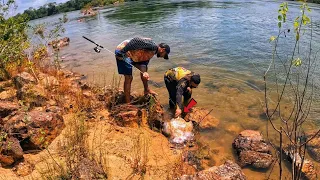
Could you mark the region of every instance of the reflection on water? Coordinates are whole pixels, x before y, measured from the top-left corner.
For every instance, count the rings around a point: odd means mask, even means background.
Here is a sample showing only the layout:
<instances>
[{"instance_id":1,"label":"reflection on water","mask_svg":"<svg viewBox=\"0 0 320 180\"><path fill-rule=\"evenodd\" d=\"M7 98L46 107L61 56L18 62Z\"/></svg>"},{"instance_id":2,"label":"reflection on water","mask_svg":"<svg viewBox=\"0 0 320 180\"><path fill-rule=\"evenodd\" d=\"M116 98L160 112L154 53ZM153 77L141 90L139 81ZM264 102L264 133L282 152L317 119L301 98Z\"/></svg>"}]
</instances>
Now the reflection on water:
<instances>
[{"instance_id":1,"label":"reflection on water","mask_svg":"<svg viewBox=\"0 0 320 180\"><path fill-rule=\"evenodd\" d=\"M266 119L263 113L264 102L264 85L262 81L264 72L270 62L272 45L268 41L271 35L277 35L277 12L279 3L272 1L261 1L251 0L244 2L240 0L222 1L163 0L161 1L137 1L108 7L99 11L97 17L86 17L84 22L76 22L80 17L78 10L68 14L69 21L66 25L66 36L70 37L71 41L70 45L61 52L64 57L63 65L68 68L87 75L89 82L102 86L110 83L117 74L114 55L105 51L98 54L93 51L94 46L82 38L83 34L112 51L123 40L136 36L152 37L156 43L165 42L169 44L172 50L169 61L153 57L149 65L149 70L151 78L150 86L159 94L159 99L166 109L167 108L168 94L163 82L163 74L167 69L177 66L182 66L201 74L202 80L200 87L194 90L194 98L198 101L198 106L213 110L212 114L221 120L218 128L212 131L202 132L201 141L208 143L215 153L214 159L217 165L222 164L225 159L235 159L231 146L233 140L240 131L247 129L260 130L266 137ZM314 33L313 42L315 52L320 49L320 6L311 4ZM244 170L249 179L265 179L269 172L261 172L247 168ZM314 110L309 118L319 125L320 102L317 98L313 104ZM132 91L142 93L143 89L139 74L135 70ZM289 10L288 21L293 20L299 11L299 4L295 2L290 2ZM38 20L32 22L34 23L44 21L54 23L59 15ZM314 75L316 83L320 84L320 72L319 67L315 67ZM284 50L289 47L285 46L279 56L288 57ZM271 131L269 137L277 141L275 132ZM319 85L314 91L316 96L320 97ZM314 128L315 124L307 124L305 130ZM270 179L277 179L277 169ZM286 38L282 40L289 43L293 39Z\"/></svg>"}]
</instances>

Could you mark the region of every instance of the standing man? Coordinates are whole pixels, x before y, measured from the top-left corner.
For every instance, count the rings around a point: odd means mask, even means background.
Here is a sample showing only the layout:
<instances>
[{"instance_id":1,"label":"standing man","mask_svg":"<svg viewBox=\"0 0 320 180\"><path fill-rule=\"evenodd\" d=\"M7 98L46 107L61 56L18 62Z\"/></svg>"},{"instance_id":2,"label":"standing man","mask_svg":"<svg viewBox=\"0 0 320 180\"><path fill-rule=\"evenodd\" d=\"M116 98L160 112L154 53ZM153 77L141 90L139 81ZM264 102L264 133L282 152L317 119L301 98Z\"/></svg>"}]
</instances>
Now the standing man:
<instances>
[{"instance_id":1,"label":"standing man","mask_svg":"<svg viewBox=\"0 0 320 180\"><path fill-rule=\"evenodd\" d=\"M163 43L158 45L149 38L141 38L137 37L132 39L124 41L117 46L115 51L115 55L117 63L118 71L119 74L123 74L125 76L124 85L125 102L130 104L130 96L131 84L133 79L132 72L132 66L134 66L140 70L144 74L140 73L143 84L144 88L144 94L153 94L158 95L148 87L149 74L147 73L149 60L156 54L158 58L161 57L165 59L169 59L168 55L170 52L170 48L167 44Z\"/></svg>"},{"instance_id":2,"label":"standing man","mask_svg":"<svg viewBox=\"0 0 320 180\"><path fill-rule=\"evenodd\" d=\"M192 88L197 88L201 81L200 76L200 75L193 72L182 67L178 67L170 69L169 70L165 72L164 79L167 89L169 93L169 102L170 108L176 108L175 114L175 118L181 115L183 107L182 99L182 95L184 97L184 101L185 105L190 99L192 94Z\"/></svg>"}]
</instances>

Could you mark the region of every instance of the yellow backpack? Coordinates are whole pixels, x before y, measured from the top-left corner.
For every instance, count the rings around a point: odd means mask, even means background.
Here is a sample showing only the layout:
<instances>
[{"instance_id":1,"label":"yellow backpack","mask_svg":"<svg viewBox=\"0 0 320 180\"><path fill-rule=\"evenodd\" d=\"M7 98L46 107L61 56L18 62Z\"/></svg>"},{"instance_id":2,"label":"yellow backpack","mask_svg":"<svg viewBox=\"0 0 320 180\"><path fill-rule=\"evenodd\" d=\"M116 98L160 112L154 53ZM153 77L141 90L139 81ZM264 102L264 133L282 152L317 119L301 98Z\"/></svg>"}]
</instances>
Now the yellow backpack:
<instances>
[{"instance_id":1,"label":"yellow backpack","mask_svg":"<svg viewBox=\"0 0 320 180\"><path fill-rule=\"evenodd\" d=\"M186 69L182 67L178 67L170 69L164 74L169 77L170 77L170 79L178 81L187 75L191 73L191 71Z\"/></svg>"}]
</instances>

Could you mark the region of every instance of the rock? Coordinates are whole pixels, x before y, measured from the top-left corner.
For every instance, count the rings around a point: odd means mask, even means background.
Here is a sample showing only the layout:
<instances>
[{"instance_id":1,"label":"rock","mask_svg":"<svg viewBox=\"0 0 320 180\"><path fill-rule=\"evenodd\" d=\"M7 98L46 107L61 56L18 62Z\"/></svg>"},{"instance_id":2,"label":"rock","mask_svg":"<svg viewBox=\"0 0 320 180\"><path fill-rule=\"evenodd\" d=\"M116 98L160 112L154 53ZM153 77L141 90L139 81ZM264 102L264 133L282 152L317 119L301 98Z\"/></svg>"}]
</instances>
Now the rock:
<instances>
[{"instance_id":1,"label":"rock","mask_svg":"<svg viewBox=\"0 0 320 180\"><path fill-rule=\"evenodd\" d=\"M36 81L34 77L28 73L27 72L23 72L17 75L18 76L13 77L13 81L15 85L17 88L18 89L22 88L25 84L31 83L35 83Z\"/></svg>"},{"instance_id":2,"label":"rock","mask_svg":"<svg viewBox=\"0 0 320 180\"><path fill-rule=\"evenodd\" d=\"M124 105L116 106L111 110L111 114L110 115L115 118L116 124L120 126L127 127L137 127L140 125L141 119L141 114L138 108L134 106L126 104L122 104Z\"/></svg>"},{"instance_id":3,"label":"rock","mask_svg":"<svg viewBox=\"0 0 320 180\"><path fill-rule=\"evenodd\" d=\"M20 145L18 140L15 138L11 137L2 142L0 142L0 162L2 166L9 166L11 165L18 160L22 159L23 157L23 151Z\"/></svg>"},{"instance_id":4,"label":"rock","mask_svg":"<svg viewBox=\"0 0 320 180\"><path fill-rule=\"evenodd\" d=\"M96 162L91 160L87 158L83 158L79 163L79 165L77 169L76 177L77 177L76 179L88 180L99 179L107 179L107 175L105 174L103 170Z\"/></svg>"},{"instance_id":5,"label":"rock","mask_svg":"<svg viewBox=\"0 0 320 180\"><path fill-rule=\"evenodd\" d=\"M19 105L13 102L7 101L0 101L0 117L2 117L2 118L7 116L14 111L18 110L19 106Z\"/></svg>"},{"instance_id":6,"label":"rock","mask_svg":"<svg viewBox=\"0 0 320 180\"><path fill-rule=\"evenodd\" d=\"M56 49L57 48L59 48L69 45L70 39L71 38L65 37L59 40L55 40L48 43L48 45L52 45L52 47Z\"/></svg>"},{"instance_id":7,"label":"rock","mask_svg":"<svg viewBox=\"0 0 320 180\"><path fill-rule=\"evenodd\" d=\"M22 87L22 88L17 91L17 98L20 100L24 100L31 108L33 107L37 107L44 106L47 104L48 98L45 96L47 95L46 91L44 87L38 84L38 85L29 84Z\"/></svg>"},{"instance_id":8,"label":"rock","mask_svg":"<svg viewBox=\"0 0 320 180\"><path fill-rule=\"evenodd\" d=\"M216 118L210 115L208 110L206 110L202 108L192 108L191 112L187 114L184 118L187 121L192 121L196 123L200 128L201 129L211 129L216 128L219 124L220 121Z\"/></svg>"},{"instance_id":9,"label":"rock","mask_svg":"<svg viewBox=\"0 0 320 180\"><path fill-rule=\"evenodd\" d=\"M4 127L4 131L16 138L19 140L22 147L24 151L29 150L37 150L41 149L45 147L49 144L59 135L62 130L64 126L63 118L59 114L50 112L42 112L33 110L33 111L26 113L21 112L12 117L5 123Z\"/></svg>"},{"instance_id":10,"label":"rock","mask_svg":"<svg viewBox=\"0 0 320 180\"><path fill-rule=\"evenodd\" d=\"M305 158L303 162L303 165L301 170L302 172L302 179L312 180L317 179L318 179L317 172L315 168L313 163L309 160ZM297 166L300 166L302 162L302 158L301 157L297 152L294 156L293 149L290 147L292 146L287 146L283 148L283 153L287 158L289 162L293 163L293 159L296 159L296 162Z\"/></svg>"},{"instance_id":11,"label":"rock","mask_svg":"<svg viewBox=\"0 0 320 180\"><path fill-rule=\"evenodd\" d=\"M24 162L20 162L17 164L15 166L12 170L13 170L13 172L19 176L22 176L23 177L28 175L31 174L34 169L34 165L29 163L30 162L22 161Z\"/></svg>"},{"instance_id":12,"label":"rock","mask_svg":"<svg viewBox=\"0 0 320 180\"><path fill-rule=\"evenodd\" d=\"M194 167L197 170L202 170L201 161L202 160L198 157L197 157L195 153L191 151L187 151L183 153L182 156L183 161Z\"/></svg>"},{"instance_id":13,"label":"rock","mask_svg":"<svg viewBox=\"0 0 320 180\"><path fill-rule=\"evenodd\" d=\"M169 141L174 144L183 144L189 141L193 141L194 139L193 129L193 125L191 121L187 122L183 119L179 117L178 118L172 119L169 122L165 122L163 126L163 133L164 133L170 137L170 139Z\"/></svg>"},{"instance_id":14,"label":"rock","mask_svg":"<svg viewBox=\"0 0 320 180\"><path fill-rule=\"evenodd\" d=\"M48 75L41 73L40 72L38 76L39 82L41 85L46 87L57 86L59 85L59 81L53 76Z\"/></svg>"},{"instance_id":15,"label":"rock","mask_svg":"<svg viewBox=\"0 0 320 180\"><path fill-rule=\"evenodd\" d=\"M239 155L239 160L241 163L241 165L246 166L244 165L250 164L255 167L258 168L268 168L271 164L273 162L272 159L272 155L267 153L263 153L255 151L241 151Z\"/></svg>"},{"instance_id":16,"label":"rock","mask_svg":"<svg viewBox=\"0 0 320 180\"><path fill-rule=\"evenodd\" d=\"M6 91L6 88L13 86L13 82L10 80L6 80L8 81L0 81L0 92L4 91L5 89Z\"/></svg>"},{"instance_id":17,"label":"rock","mask_svg":"<svg viewBox=\"0 0 320 180\"><path fill-rule=\"evenodd\" d=\"M185 175L180 178L182 180L228 180L246 180L246 177L239 166L235 163L229 160L224 163L224 164L219 166L215 166L205 170L199 172L194 175Z\"/></svg>"},{"instance_id":18,"label":"rock","mask_svg":"<svg viewBox=\"0 0 320 180\"><path fill-rule=\"evenodd\" d=\"M241 132L238 136L233 142L233 147L236 151L238 155L238 159L240 166L252 165L253 166L257 168L267 168L271 165L274 160L272 155L271 152L271 147L264 141L262 136L260 132L251 130L246 130Z\"/></svg>"},{"instance_id":19,"label":"rock","mask_svg":"<svg viewBox=\"0 0 320 180\"><path fill-rule=\"evenodd\" d=\"M12 89L4 91L0 93L0 100L4 100L11 101L16 97L16 92L17 92L16 90L12 88Z\"/></svg>"},{"instance_id":20,"label":"rock","mask_svg":"<svg viewBox=\"0 0 320 180\"><path fill-rule=\"evenodd\" d=\"M318 162L320 162L320 133L319 133L307 144L307 148L308 152L312 158ZM306 138L309 139L313 137L316 133L317 132L311 132L306 135Z\"/></svg>"}]
</instances>

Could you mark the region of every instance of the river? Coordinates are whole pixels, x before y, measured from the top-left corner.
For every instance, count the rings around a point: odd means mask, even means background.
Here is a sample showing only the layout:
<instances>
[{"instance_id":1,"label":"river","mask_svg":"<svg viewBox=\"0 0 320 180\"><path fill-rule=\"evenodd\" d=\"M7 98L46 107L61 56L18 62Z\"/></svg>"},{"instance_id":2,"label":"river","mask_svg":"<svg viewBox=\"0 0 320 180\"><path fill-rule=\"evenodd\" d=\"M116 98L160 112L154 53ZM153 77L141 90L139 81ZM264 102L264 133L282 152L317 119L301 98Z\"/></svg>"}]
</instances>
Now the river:
<instances>
[{"instance_id":1,"label":"river","mask_svg":"<svg viewBox=\"0 0 320 180\"><path fill-rule=\"evenodd\" d=\"M207 143L215 154L214 159L217 165L223 163L225 159L236 159L231 144L236 135L242 130L247 129L260 130L265 136L266 130L266 121L263 116L264 94L263 73L267 68L272 56L272 45L269 41L271 36L276 36L278 31L277 21L279 2L259 0L219 0L206 1L178 0L163 0L161 1L136 1L108 7L100 10L98 15L94 17L85 17L83 22L78 22L82 15L77 11L68 13L68 21L65 25L66 31L64 35L71 39L70 45L61 51L62 65L67 68L86 75L89 82L101 86L110 84L113 78L118 78L114 55L106 51L99 53L93 51L94 45L82 38L83 34L112 51L123 40L137 36L148 37L152 38L156 43L165 42L171 46L170 60L159 59L154 56L149 65L149 73L154 83L149 86L158 93L161 103L167 108L168 94L163 81L163 74L167 69L178 66L182 66L200 74L202 79L200 86L193 91L193 97L198 102L197 106L213 110L211 114L221 120L217 130L202 132L200 140ZM320 124L320 101L319 90L320 71L318 65L313 73L315 87L313 108L309 117L311 124L305 129L313 129ZM308 4L312 10L308 15L312 18L313 26L313 52L320 50L320 4ZM286 27L292 30L287 35L287 39L282 39L289 44L279 47L280 56L285 57L290 54L293 47L293 34L292 23ZM244 171L249 179L264 179L269 175L269 171L260 171L245 167ZM300 15L299 2L289 2L288 23L292 21L295 17ZM132 90L142 94L142 84L139 78L139 72L135 70ZM32 21L32 23L46 22L54 24L61 15L57 15ZM270 179L277 179L277 167ZM315 60L319 65L319 57ZM275 134L271 132L271 136Z\"/></svg>"}]
</instances>

